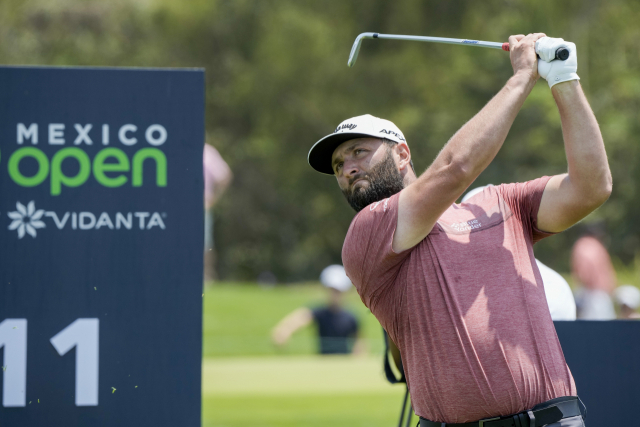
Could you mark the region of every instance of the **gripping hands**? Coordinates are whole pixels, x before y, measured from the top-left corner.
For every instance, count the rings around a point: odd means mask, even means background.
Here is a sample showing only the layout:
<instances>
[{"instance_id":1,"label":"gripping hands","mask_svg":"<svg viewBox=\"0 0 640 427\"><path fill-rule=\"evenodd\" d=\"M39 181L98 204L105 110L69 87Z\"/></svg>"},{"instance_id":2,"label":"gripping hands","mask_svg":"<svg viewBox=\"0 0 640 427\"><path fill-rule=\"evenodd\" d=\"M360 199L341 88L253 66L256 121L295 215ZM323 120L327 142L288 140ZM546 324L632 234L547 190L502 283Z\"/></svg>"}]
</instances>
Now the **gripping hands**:
<instances>
[{"instance_id":1,"label":"gripping hands","mask_svg":"<svg viewBox=\"0 0 640 427\"><path fill-rule=\"evenodd\" d=\"M558 83L580 79L576 72L577 70L577 58L576 47L574 43L565 41L561 38L542 37L536 41L535 48L536 52L540 58L538 60L538 74L548 82L550 88ZM556 51L560 48L565 48L569 50L569 57L564 61L556 59Z\"/></svg>"}]
</instances>

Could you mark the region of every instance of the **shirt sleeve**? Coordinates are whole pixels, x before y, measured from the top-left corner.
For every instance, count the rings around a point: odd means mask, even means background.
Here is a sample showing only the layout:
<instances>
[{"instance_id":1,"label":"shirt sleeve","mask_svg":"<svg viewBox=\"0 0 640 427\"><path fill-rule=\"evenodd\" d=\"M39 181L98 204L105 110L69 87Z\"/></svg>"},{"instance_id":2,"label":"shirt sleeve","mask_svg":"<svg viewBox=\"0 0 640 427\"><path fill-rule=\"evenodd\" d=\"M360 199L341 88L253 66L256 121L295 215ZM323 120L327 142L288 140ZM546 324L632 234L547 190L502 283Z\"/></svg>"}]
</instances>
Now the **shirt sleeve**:
<instances>
[{"instance_id":1,"label":"shirt sleeve","mask_svg":"<svg viewBox=\"0 0 640 427\"><path fill-rule=\"evenodd\" d=\"M377 298L384 290L393 285L403 262L411 251L411 249L398 253L393 251L392 244L397 222L397 214L399 193L389 198L372 204L358 213L351 224L343 245L342 258L346 273L356 288L364 304L371 310Z\"/></svg>"},{"instance_id":2,"label":"shirt sleeve","mask_svg":"<svg viewBox=\"0 0 640 427\"><path fill-rule=\"evenodd\" d=\"M231 171L228 165L216 149L212 146L208 144L205 144L204 167L209 179L211 179L213 185L215 185L222 181L227 180L231 172Z\"/></svg>"},{"instance_id":3,"label":"shirt sleeve","mask_svg":"<svg viewBox=\"0 0 640 427\"><path fill-rule=\"evenodd\" d=\"M529 233L532 243L536 243L544 238L556 234L540 230L537 226L537 218L541 200L546 185L550 178L549 176L544 176L540 178L522 183L518 183L504 184L497 187L497 190L505 201L516 217L522 222L524 231Z\"/></svg>"}]
</instances>

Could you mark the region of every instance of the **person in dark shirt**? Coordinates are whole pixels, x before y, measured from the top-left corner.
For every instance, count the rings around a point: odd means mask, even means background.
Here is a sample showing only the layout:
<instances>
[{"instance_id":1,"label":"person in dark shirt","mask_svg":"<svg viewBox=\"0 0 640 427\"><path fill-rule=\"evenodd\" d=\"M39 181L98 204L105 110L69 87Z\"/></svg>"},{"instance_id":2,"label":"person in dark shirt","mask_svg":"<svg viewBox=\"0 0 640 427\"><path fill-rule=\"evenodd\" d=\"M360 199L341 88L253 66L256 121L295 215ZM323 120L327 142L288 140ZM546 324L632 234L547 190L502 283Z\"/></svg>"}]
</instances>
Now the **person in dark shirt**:
<instances>
[{"instance_id":1,"label":"person in dark shirt","mask_svg":"<svg viewBox=\"0 0 640 427\"><path fill-rule=\"evenodd\" d=\"M319 350L321 354L345 354L351 352L352 346L358 330L358 323L356 318L349 312L337 307L328 306L316 308L311 310L313 318L317 326L319 339Z\"/></svg>"},{"instance_id":2,"label":"person in dark shirt","mask_svg":"<svg viewBox=\"0 0 640 427\"><path fill-rule=\"evenodd\" d=\"M352 287L351 281L346 275L341 265L331 265L323 270L320 277L321 283L329 290L329 300L328 305L311 309L306 307L298 308L283 318L275 327L272 332L272 341L279 346L285 345L293 334L298 330L312 323L316 323L319 342L319 354L336 354L361 353L363 349L362 342L357 340L359 325L357 320L353 314L343 308L343 294Z\"/></svg>"}]
</instances>

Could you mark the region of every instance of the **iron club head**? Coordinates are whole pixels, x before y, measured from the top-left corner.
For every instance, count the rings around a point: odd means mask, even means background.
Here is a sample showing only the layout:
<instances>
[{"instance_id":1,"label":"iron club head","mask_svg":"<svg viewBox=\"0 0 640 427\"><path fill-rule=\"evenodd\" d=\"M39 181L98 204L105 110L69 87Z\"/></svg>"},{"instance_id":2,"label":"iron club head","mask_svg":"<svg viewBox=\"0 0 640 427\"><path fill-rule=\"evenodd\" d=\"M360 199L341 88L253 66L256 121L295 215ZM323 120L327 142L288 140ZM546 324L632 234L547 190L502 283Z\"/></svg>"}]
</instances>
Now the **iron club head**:
<instances>
[{"instance_id":1,"label":"iron club head","mask_svg":"<svg viewBox=\"0 0 640 427\"><path fill-rule=\"evenodd\" d=\"M352 47L348 61L348 66L351 67L354 65L357 59L358 55L363 39L370 39L377 38L378 33L373 33L369 32L367 33L362 33L356 38Z\"/></svg>"}]
</instances>

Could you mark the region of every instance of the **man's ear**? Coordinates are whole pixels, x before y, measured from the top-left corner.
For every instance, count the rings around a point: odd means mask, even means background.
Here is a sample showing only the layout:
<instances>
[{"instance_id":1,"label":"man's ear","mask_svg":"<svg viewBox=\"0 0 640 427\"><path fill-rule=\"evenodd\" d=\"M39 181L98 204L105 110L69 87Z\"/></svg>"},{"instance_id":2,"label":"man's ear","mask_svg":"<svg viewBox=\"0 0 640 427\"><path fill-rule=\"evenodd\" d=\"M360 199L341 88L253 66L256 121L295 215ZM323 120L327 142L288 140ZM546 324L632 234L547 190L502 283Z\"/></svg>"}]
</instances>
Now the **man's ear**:
<instances>
[{"instance_id":1,"label":"man's ear","mask_svg":"<svg viewBox=\"0 0 640 427\"><path fill-rule=\"evenodd\" d=\"M407 144L403 142L396 144L395 150L399 160L399 169L402 170L406 168L411 169L411 154L409 148Z\"/></svg>"}]
</instances>

